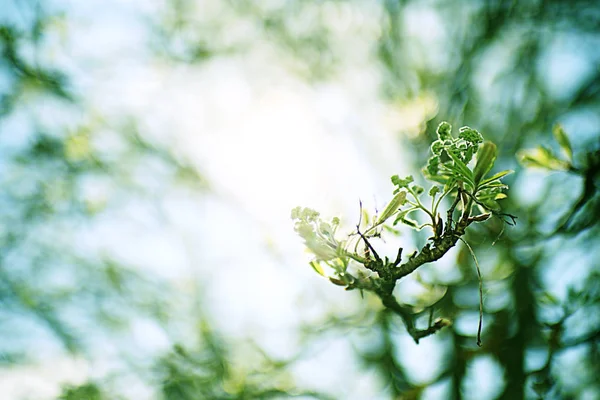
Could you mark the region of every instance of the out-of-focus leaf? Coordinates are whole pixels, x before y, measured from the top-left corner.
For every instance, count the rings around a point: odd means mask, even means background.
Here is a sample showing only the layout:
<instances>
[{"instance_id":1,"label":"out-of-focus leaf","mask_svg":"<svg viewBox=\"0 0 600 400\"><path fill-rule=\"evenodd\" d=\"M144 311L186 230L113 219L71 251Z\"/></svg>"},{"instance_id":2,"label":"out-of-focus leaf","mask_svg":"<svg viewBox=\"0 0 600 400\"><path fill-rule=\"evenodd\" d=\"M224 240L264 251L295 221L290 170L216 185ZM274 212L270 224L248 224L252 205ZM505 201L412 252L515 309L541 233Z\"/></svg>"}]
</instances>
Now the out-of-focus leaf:
<instances>
[{"instance_id":1,"label":"out-of-focus leaf","mask_svg":"<svg viewBox=\"0 0 600 400\"><path fill-rule=\"evenodd\" d=\"M347 283L342 280L336 278L330 277L329 276L329 280L333 283L338 286L347 286Z\"/></svg>"},{"instance_id":2,"label":"out-of-focus leaf","mask_svg":"<svg viewBox=\"0 0 600 400\"><path fill-rule=\"evenodd\" d=\"M568 137L560 124L556 124L553 128L553 134L556 140L563 151L567 157L569 161L572 161L572 154L573 156L572 147L570 141Z\"/></svg>"},{"instance_id":3,"label":"out-of-focus leaf","mask_svg":"<svg viewBox=\"0 0 600 400\"><path fill-rule=\"evenodd\" d=\"M101 391L97 385L92 383L87 383L76 387L70 386L63 388L63 392L58 399L61 400L99 400L103 399Z\"/></svg>"},{"instance_id":4,"label":"out-of-focus leaf","mask_svg":"<svg viewBox=\"0 0 600 400\"><path fill-rule=\"evenodd\" d=\"M555 296L548 292L544 292L544 293L536 299L542 304L553 305L555 306L560 305L560 302Z\"/></svg>"},{"instance_id":5,"label":"out-of-focus leaf","mask_svg":"<svg viewBox=\"0 0 600 400\"><path fill-rule=\"evenodd\" d=\"M325 273L323 269L319 263L315 261L311 261L310 264L311 267L320 275L325 277Z\"/></svg>"},{"instance_id":6,"label":"out-of-focus leaf","mask_svg":"<svg viewBox=\"0 0 600 400\"><path fill-rule=\"evenodd\" d=\"M537 147L539 148L533 149L523 150L518 153L517 156L521 164L526 167L542 168L545 169L559 171L565 171L570 169L571 165L570 163L559 159L553 154L551 150L541 146Z\"/></svg>"}]
</instances>

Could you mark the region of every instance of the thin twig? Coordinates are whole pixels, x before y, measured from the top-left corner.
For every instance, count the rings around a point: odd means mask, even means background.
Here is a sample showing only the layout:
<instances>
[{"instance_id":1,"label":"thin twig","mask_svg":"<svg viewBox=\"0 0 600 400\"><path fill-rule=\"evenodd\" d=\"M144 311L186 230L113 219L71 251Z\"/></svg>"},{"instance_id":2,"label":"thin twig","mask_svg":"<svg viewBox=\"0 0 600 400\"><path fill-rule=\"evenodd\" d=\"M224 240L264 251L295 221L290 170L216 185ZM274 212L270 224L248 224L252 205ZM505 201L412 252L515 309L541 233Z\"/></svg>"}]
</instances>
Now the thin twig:
<instances>
[{"instance_id":1,"label":"thin twig","mask_svg":"<svg viewBox=\"0 0 600 400\"><path fill-rule=\"evenodd\" d=\"M492 215L499 217L504 222L509 225L514 226L516 225L516 220L518 217L514 215L508 213L504 213L497 211L494 210L490 208L481 202L474 196L471 193L467 192L463 192L465 193L478 205L492 213ZM510 221L507 219L503 217L511 218L510 219Z\"/></svg>"},{"instance_id":2,"label":"thin twig","mask_svg":"<svg viewBox=\"0 0 600 400\"><path fill-rule=\"evenodd\" d=\"M466 245L470 252L475 262L478 276L479 280L479 295L480 299L479 304L479 320L477 336L477 346L481 347L482 343L481 338L482 325L483 315L483 284L481 272L479 264L474 252L469 244L461 237L460 240Z\"/></svg>"}]
</instances>

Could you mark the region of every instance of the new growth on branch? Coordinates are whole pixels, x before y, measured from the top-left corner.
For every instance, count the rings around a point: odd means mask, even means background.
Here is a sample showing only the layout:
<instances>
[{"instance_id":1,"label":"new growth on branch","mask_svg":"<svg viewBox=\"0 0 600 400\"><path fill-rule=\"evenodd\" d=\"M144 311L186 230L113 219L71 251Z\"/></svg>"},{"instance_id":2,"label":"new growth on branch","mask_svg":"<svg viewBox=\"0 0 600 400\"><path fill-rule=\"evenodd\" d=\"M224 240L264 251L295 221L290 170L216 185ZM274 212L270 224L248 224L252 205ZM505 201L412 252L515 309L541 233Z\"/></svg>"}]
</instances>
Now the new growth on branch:
<instances>
[{"instance_id":1,"label":"new growth on branch","mask_svg":"<svg viewBox=\"0 0 600 400\"><path fill-rule=\"evenodd\" d=\"M412 307L399 303L392 293L397 281L413 272L422 265L439 260L461 239L470 224L484 222L494 215L512 226L517 218L512 215L503 213L497 201L507 197L503 191L509 188L500 180L513 171L505 170L488 177L496 159L497 151L495 143L485 141L479 132L469 127L460 127L457 138L453 137L450 123L442 122L437 129L437 140L431 144L431 155L422 171L424 178L434 183L424 197L425 189L414 182L413 175L402 178L396 175L390 178L394 186L393 197L378 217L365 226L361 226L363 211L354 231L342 239L335 238L340 222L337 217L325 222L318 212L308 208L295 207L290 214L295 222L295 230L304 240L306 247L315 256L310 264L315 271L336 285L343 286L348 290L357 289L374 293L380 298L384 306L400 316L412 338L418 343L420 339L435 333L451 323L446 319L430 320L426 328L416 328ZM402 223L412 229L430 229L432 235L424 246L403 260L403 248L399 248L393 260L379 255L370 242L382 236L383 232L395 232L392 227ZM480 318L476 344L481 345L482 288L480 279ZM350 273L348 268L351 263L358 263L364 267L364 271ZM416 213L423 213L427 222L420 224L410 217ZM359 251L361 241L365 247Z\"/></svg>"}]
</instances>

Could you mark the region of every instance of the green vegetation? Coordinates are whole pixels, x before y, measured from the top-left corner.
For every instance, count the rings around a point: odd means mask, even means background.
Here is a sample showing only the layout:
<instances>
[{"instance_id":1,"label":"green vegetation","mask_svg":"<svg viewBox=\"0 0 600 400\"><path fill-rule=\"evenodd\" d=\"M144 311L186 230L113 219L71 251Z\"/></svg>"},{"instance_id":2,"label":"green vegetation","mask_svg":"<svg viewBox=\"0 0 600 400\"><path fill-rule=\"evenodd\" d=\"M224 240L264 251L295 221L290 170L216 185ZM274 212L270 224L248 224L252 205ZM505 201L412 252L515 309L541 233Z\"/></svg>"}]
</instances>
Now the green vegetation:
<instances>
[{"instance_id":1,"label":"green vegetation","mask_svg":"<svg viewBox=\"0 0 600 400\"><path fill-rule=\"evenodd\" d=\"M502 218L509 218L508 223L514 224L516 217L509 214L501 213L497 200L508 197L502 191L509 188L500 179L514 171L506 170L487 177L497 157L495 144L483 141L481 133L468 127L461 128L457 139L452 136L450 123L442 122L437 129L438 139L431 146L431 155L423 172L425 178L438 184L429 188L430 208L423 204L424 188L414 183L413 175L402 179L395 175L390 178L395 187L394 196L377 218L362 229L359 221L355 232L343 241L335 238L340 219L334 218L330 223L320 220L318 211L297 207L292 212L296 231L304 240L307 247L316 257L310 264L320 275L327 276L323 267L323 263L335 273L328 277L330 281L349 290L355 289L373 292L380 297L383 304L401 317L409 334L416 342L450 324L446 319L431 320L425 329L416 329L411 309L398 303L393 293L396 281L410 274L423 265L441 259L464 236L469 225L486 221L492 215ZM399 248L395 259L381 258L368 239L382 238L384 230L398 232L384 224L393 218L392 226L402 223L418 231L428 226L432 235L421 249L411 254L406 261L402 262L403 248ZM362 264L366 270L359 270L356 276L347 271L351 261ZM415 212L424 213L427 222L420 224L408 216ZM444 212L445 223L441 216L440 205L445 198L450 204ZM481 346L481 313L477 344ZM361 240L365 246L363 253L356 251ZM480 286L481 303L483 294Z\"/></svg>"},{"instance_id":2,"label":"green vegetation","mask_svg":"<svg viewBox=\"0 0 600 400\"><path fill-rule=\"evenodd\" d=\"M600 395L600 130L599 2L595 1L351 1L168 0L160 2L30 2L7 0L0 8L0 369L2 398L53 400L206 399L509 399L595 399ZM298 159L298 189L320 173L325 179L348 178L343 184L366 197L388 183L392 171L410 171L392 177L387 205L378 211L360 209L358 218L327 218L308 208L294 208L295 227L314 258L309 265L326 280L313 275L291 249L298 241L290 227L288 210L294 203L268 203L288 176L283 174L265 184L266 174ZM328 189L335 183L311 182L316 190L335 198L333 210L357 207L353 195ZM258 205L245 202L249 191L261 192L267 186L275 190L262 194L269 213L257 215ZM259 136L265 125L274 128L266 141ZM359 165L347 176L336 166ZM319 147L330 141L337 146L319 154ZM294 128L306 130L306 138L290 135ZM329 282L353 292L340 294Z\"/></svg>"}]
</instances>

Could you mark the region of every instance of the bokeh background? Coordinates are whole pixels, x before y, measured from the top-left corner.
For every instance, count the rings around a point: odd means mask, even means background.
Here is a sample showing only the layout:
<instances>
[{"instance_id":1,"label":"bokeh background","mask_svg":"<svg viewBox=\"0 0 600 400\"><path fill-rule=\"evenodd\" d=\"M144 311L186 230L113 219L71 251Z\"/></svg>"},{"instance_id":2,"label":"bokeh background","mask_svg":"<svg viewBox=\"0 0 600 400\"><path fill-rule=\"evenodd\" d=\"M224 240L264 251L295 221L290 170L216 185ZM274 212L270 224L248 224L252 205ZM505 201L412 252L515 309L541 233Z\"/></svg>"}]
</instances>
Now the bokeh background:
<instances>
[{"instance_id":1,"label":"bokeh background","mask_svg":"<svg viewBox=\"0 0 600 400\"><path fill-rule=\"evenodd\" d=\"M600 242L599 238L600 198L600 5L595 1L566 1L241 0L1 0L0 13L0 398L5 399L435 399L600 399ZM476 128L500 147L495 170L514 169L504 210L519 217L515 228L496 220L470 229L467 238L479 258L483 274L485 310L482 348L477 348L478 286L474 263L464 246L458 246L442 259L400 282L395 292L401 302L452 320L453 325L415 345L400 322L371 295L344 291L312 272L300 238L294 234L289 210L300 204L341 219L347 233L357 221L360 199L368 210L382 209L391 196L390 175L419 174L439 121ZM558 150L551 129L560 122L572 141L577 172L553 172L524 168L517 162L518 151L542 144ZM425 233L402 232L399 238L376 244L382 253L394 254L394 240L409 248L423 242Z\"/></svg>"}]
</instances>

